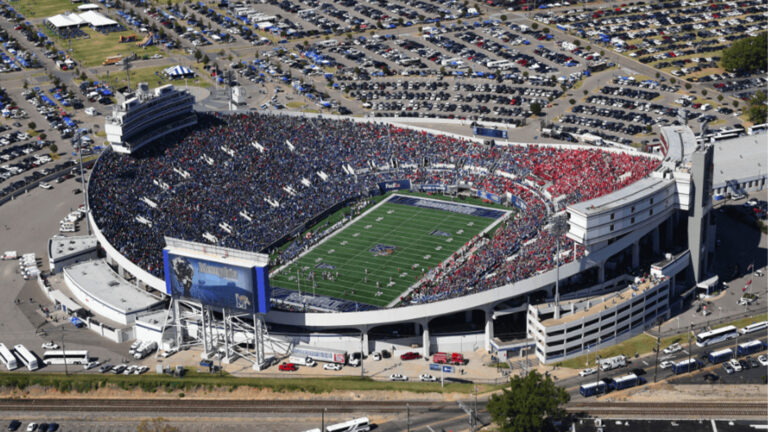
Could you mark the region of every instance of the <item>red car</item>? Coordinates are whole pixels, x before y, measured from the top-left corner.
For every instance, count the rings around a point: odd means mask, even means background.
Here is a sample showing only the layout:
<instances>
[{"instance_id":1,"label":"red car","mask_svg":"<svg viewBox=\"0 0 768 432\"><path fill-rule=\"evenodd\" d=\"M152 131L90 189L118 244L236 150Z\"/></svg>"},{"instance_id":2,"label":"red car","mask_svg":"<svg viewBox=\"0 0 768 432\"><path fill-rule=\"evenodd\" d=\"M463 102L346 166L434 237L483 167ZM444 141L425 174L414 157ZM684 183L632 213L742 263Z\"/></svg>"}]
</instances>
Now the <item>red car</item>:
<instances>
[{"instance_id":1,"label":"red car","mask_svg":"<svg viewBox=\"0 0 768 432\"><path fill-rule=\"evenodd\" d=\"M420 359L421 355L415 352L407 352L401 355L401 360L409 360Z\"/></svg>"},{"instance_id":2,"label":"red car","mask_svg":"<svg viewBox=\"0 0 768 432\"><path fill-rule=\"evenodd\" d=\"M298 369L296 365L292 363L287 363L283 362L283 363L279 365L279 370L282 371L287 371L291 372L299 370Z\"/></svg>"}]
</instances>

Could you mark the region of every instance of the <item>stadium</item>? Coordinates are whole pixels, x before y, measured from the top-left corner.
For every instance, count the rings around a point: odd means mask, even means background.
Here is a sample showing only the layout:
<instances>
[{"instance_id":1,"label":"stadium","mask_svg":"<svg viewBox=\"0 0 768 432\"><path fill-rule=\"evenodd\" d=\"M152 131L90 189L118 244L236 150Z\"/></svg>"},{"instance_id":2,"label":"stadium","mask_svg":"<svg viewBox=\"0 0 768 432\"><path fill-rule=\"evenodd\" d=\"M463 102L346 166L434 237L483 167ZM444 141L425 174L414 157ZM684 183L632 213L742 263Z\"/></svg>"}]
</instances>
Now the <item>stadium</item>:
<instances>
[{"instance_id":1,"label":"stadium","mask_svg":"<svg viewBox=\"0 0 768 432\"><path fill-rule=\"evenodd\" d=\"M372 119L248 112L244 113L197 113L197 125L169 132L163 139L130 154L107 150L96 162L88 184L89 221L109 266L119 275L155 297L167 293L162 254L169 237L223 252L222 263L236 250L269 260L269 304L265 315L240 315L241 327L226 325L228 311L183 301L168 309L177 319L177 327L159 325L166 311L136 320L136 336L183 343L203 337L206 352L213 349L213 333L234 334L233 340L255 340L264 320L269 339L291 345L302 343L370 352L384 347L420 345L426 355L437 350L484 349L506 355L535 346L541 361L565 358L634 335L681 307L686 289L707 276L712 260L714 223L709 219L712 154L683 126L663 129L664 155L579 145L514 143L462 136ZM598 337L587 340L589 327L557 349L539 344L532 321L556 320L579 311L578 300L593 304L628 287L636 290L641 281L666 292L664 300L625 327L618 321Z\"/></svg>"}]
</instances>

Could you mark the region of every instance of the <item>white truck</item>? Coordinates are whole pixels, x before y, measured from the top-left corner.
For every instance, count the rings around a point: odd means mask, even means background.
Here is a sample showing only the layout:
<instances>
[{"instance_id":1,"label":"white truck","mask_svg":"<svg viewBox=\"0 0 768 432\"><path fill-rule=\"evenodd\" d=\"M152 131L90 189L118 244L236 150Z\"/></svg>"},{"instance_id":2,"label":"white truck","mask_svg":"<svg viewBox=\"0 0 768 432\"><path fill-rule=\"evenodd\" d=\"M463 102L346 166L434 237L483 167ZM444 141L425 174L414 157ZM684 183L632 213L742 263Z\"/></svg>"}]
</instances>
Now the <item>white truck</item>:
<instances>
[{"instance_id":1,"label":"white truck","mask_svg":"<svg viewBox=\"0 0 768 432\"><path fill-rule=\"evenodd\" d=\"M310 357L298 356L291 356L287 362L292 363L296 365L310 367L314 367L318 364Z\"/></svg>"},{"instance_id":2,"label":"white truck","mask_svg":"<svg viewBox=\"0 0 768 432\"><path fill-rule=\"evenodd\" d=\"M600 360L600 368L602 371L606 371L626 366L626 356L622 355L612 357Z\"/></svg>"},{"instance_id":3,"label":"white truck","mask_svg":"<svg viewBox=\"0 0 768 432\"><path fill-rule=\"evenodd\" d=\"M309 345L299 345L294 347L292 355L296 357L308 357L315 361L330 362L335 363L346 364L347 360L347 352L342 350L311 346Z\"/></svg>"}]
</instances>

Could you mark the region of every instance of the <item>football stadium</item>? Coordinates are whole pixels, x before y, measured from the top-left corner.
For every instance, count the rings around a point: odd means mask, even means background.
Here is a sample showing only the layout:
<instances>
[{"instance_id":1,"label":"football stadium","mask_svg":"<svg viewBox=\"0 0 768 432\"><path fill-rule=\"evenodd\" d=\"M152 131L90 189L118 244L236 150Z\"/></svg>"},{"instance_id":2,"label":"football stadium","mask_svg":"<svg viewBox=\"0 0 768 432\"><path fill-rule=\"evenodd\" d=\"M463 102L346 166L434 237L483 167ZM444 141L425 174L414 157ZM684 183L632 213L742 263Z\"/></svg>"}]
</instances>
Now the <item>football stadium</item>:
<instances>
[{"instance_id":1,"label":"football stadium","mask_svg":"<svg viewBox=\"0 0 768 432\"><path fill-rule=\"evenodd\" d=\"M662 128L663 154L653 155L630 150L582 145L516 143L463 136L374 119L260 112L197 113L196 124L172 129L157 141L125 152L106 151L96 161L88 186L89 220L109 268L141 289L166 300L164 310L136 320L136 336L168 343L198 343L202 335L205 351L214 349L214 333L221 332L247 341L264 335L289 347L299 342L353 350L374 351L379 346L421 346L425 353L471 347L506 355L534 348L543 362L570 357L636 334L682 307L692 292L686 288L708 276L713 254L714 225L709 218L712 150L698 145L690 129L680 126ZM172 297L165 284L171 275L163 259L171 238L202 256L214 256L218 265L258 266L258 298L241 299L265 304L252 314L193 299ZM632 299L625 318L620 310L593 331L592 314L621 306ZM566 325L570 338L553 341L547 329ZM228 327L226 320L236 315L253 327ZM71 286L82 286L72 271L66 277ZM573 320L579 321L578 337L572 337Z\"/></svg>"}]
</instances>

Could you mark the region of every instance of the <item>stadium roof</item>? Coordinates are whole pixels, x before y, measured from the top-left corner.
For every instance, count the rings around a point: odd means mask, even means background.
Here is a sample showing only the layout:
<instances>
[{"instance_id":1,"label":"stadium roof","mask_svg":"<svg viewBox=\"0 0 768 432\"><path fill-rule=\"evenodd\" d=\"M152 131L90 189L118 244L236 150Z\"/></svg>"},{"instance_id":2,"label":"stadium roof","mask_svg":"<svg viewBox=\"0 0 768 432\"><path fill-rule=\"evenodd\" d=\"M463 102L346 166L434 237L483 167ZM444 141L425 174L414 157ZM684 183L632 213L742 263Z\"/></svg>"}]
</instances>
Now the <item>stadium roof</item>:
<instances>
[{"instance_id":1,"label":"stadium roof","mask_svg":"<svg viewBox=\"0 0 768 432\"><path fill-rule=\"evenodd\" d=\"M97 301L122 314L127 314L151 308L162 301L152 295L139 289L115 273L103 259L77 263L63 270L84 291Z\"/></svg>"},{"instance_id":2,"label":"stadium roof","mask_svg":"<svg viewBox=\"0 0 768 432\"><path fill-rule=\"evenodd\" d=\"M761 176L765 176L768 171L768 135L763 134L745 136L728 140L716 142L714 146L714 153L713 162L714 168L713 185L720 185L733 180L746 180Z\"/></svg>"},{"instance_id":3,"label":"stadium roof","mask_svg":"<svg viewBox=\"0 0 768 432\"><path fill-rule=\"evenodd\" d=\"M663 146L668 147L665 159L680 163L685 163L690 162L690 156L695 150L697 146L696 138L689 126L667 126L661 128L661 132L660 136Z\"/></svg>"},{"instance_id":4,"label":"stadium roof","mask_svg":"<svg viewBox=\"0 0 768 432\"><path fill-rule=\"evenodd\" d=\"M49 248L49 255L51 259L56 260L66 258L72 255L77 255L83 252L88 251L97 247L97 240L95 236L77 236L67 237L59 236L50 239Z\"/></svg>"}]
</instances>

